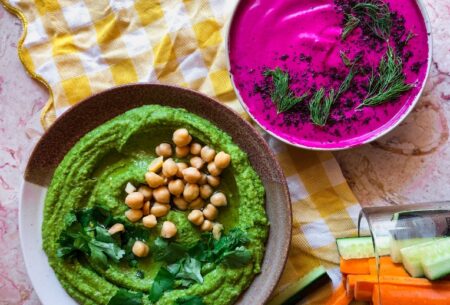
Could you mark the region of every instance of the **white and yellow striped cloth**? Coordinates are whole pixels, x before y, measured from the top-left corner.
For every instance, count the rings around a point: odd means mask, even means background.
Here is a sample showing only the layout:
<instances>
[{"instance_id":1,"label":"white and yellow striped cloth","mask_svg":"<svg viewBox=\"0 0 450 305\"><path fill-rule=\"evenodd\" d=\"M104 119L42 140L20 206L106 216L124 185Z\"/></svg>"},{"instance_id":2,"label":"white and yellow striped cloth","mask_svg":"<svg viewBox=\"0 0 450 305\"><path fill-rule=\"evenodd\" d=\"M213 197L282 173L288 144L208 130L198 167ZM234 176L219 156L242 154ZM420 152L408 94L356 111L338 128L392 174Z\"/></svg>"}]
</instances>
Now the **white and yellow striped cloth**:
<instances>
[{"instance_id":1,"label":"white and yellow striped cloth","mask_svg":"<svg viewBox=\"0 0 450 305\"><path fill-rule=\"evenodd\" d=\"M219 100L243 115L243 110L237 100L227 72L224 29L237 0L68 0L0 0L6 7L20 18L24 25L24 34L19 44L19 55L28 72L47 86L51 96L42 113L42 123L45 128L72 105L92 94L117 85L139 82L156 82L176 84L200 91ZM294 216L292 245L286 269L275 293L279 293L306 275L318 265L324 265L335 281L339 279L338 258L335 246L335 238L354 232L360 207L348 186L333 156L329 153L310 152L290 147L265 134L267 140L276 153L286 175L292 199ZM310 303L323 304L323 294L305 301Z\"/></svg>"}]
</instances>

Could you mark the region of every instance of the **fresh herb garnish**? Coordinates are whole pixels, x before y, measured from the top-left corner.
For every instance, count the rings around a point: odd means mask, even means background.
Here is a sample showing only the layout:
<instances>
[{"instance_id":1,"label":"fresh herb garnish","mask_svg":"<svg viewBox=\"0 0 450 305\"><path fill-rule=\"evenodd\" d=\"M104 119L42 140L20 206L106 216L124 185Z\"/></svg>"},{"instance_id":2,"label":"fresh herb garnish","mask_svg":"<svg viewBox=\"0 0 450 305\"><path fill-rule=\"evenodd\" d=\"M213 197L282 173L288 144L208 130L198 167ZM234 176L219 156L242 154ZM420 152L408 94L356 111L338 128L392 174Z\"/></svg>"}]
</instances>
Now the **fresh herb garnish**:
<instances>
[{"instance_id":1,"label":"fresh herb garnish","mask_svg":"<svg viewBox=\"0 0 450 305\"><path fill-rule=\"evenodd\" d=\"M175 305L202 305L204 304L202 298L198 296L183 296L185 297L181 297L175 300Z\"/></svg>"},{"instance_id":2,"label":"fresh herb garnish","mask_svg":"<svg viewBox=\"0 0 450 305\"><path fill-rule=\"evenodd\" d=\"M175 278L180 280L181 285L184 287L188 287L195 282L199 283L203 283L203 278L201 274L201 262L194 258L190 257L186 257L175 263L168 266L167 269L171 274L175 276Z\"/></svg>"},{"instance_id":3,"label":"fresh herb garnish","mask_svg":"<svg viewBox=\"0 0 450 305\"><path fill-rule=\"evenodd\" d=\"M349 71L349 72L344 80L341 84L337 92L333 89L328 90L330 91L325 96L325 90L323 87L319 90L315 92L309 104L310 115L312 122L316 125L320 126L324 126L328 119L330 112L332 106L339 97L348 90L353 79L356 74L354 67L352 66ZM357 60L357 58L353 63L353 65Z\"/></svg>"},{"instance_id":4,"label":"fresh herb garnish","mask_svg":"<svg viewBox=\"0 0 450 305\"><path fill-rule=\"evenodd\" d=\"M156 276L153 282L153 284L150 290L149 295L149 300L154 303L155 303L163 296L164 292L171 290L174 288L175 280L175 276L171 273L164 267L161 267Z\"/></svg>"},{"instance_id":5,"label":"fresh herb garnish","mask_svg":"<svg viewBox=\"0 0 450 305\"><path fill-rule=\"evenodd\" d=\"M392 25L392 18L390 10L387 4L381 0L365 0L367 1L358 3L352 7L350 14L346 14L346 21L342 35L342 39L345 40L348 35L359 25L363 25L368 27L376 37L387 41L390 37Z\"/></svg>"},{"instance_id":6,"label":"fresh herb garnish","mask_svg":"<svg viewBox=\"0 0 450 305\"><path fill-rule=\"evenodd\" d=\"M142 305L143 303L142 299L143 295L142 293L134 292L130 292L129 290L123 289L119 289L113 297L112 297L108 303L108 305Z\"/></svg>"},{"instance_id":7,"label":"fresh herb garnish","mask_svg":"<svg viewBox=\"0 0 450 305\"><path fill-rule=\"evenodd\" d=\"M373 70L369 82L368 94L361 104L356 109L367 106L374 106L382 104L388 101L393 100L401 96L400 95L414 87L414 85L405 83L405 76L403 72L403 66L401 58L397 55L391 47L388 47L387 51L380 61L377 74L375 75Z\"/></svg>"},{"instance_id":8,"label":"fresh herb garnish","mask_svg":"<svg viewBox=\"0 0 450 305\"><path fill-rule=\"evenodd\" d=\"M99 208L92 208L79 211L75 213L70 213L66 215L64 219L66 228L61 234L59 240L60 247L57 250L57 256L61 258L73 258L82 255L86 255L95 263L103 268L107 268L108 259L117 262L121 260L126 253L115 241L109 234L103 224L108 221L109 214L104 210Z\"/></svg>"},{"instance_id":9,"label":"fresh herb garnish","mask_svg":"<svg viewBox=\"0 0 450 305\"><path fill-rule=\"evenodd\" d=\"M342 33L341 39L344 40L348 37L348 36L360 23L360 19L351 14L346 14L345 17L346 22Z\"/></svg>"},{"instance_id":10,"label":"fresh herb garnish","mask_svg":"<svg viewBox=\"0 0 450 305\"><path fill-rule=\"evenodd\" d=\"M267 69L263 72L265 77L272 77L273 87L270 94L271 95L271 99L276 106L278 113L286 112L299 103L305 100L305 98L310 94L306 93L297 98L293 91L289 87L289 82L290 78L289 73L283 71L278 67L273 70Z\"/></svg>"},{"instance_id":11,"label":"fresh herb garnish","mask_svg":"<svg viewBox=\"0 0 450 305\"><path fill-rule=\"evenodd\" d=\"M60 246L57 250L56 255L61 258L71 259L83 256L89 257L95 264L103 268L108 268L108 261L118 262L123 260L128 261L131 266L136 266L137 262L136 258L132 252L132 246L136 240L144 240L149 236L145 229L130 225L125 224L125 232L111 236L107 229L111 225L121 221L114 218L110 212L100 207L93 207L72 212L67 214L64 218L65 229L61 233L58 241Z\"/></svg>"},{"instance_id":12,"label":"fresh herb garnish","mask_svg":"<svg viewBox=\"0 0 450 305\"><path fill-rule=\"evenodd\" d=\"M178 243L173 241L168 241L158 237L154 242L152 246L152 252L156 261L161 261L169 264L165 267L162 267L156 276L149 295L151 301L156 302L165 292L176 288L176 286L187 287L195 283L203 283L202 267L207 264L211 264L216 265L222 263L231 268L238 268L244 266L250 262L252 258L252 253L245 246L250 242L245 232L239 229L233 229L227 234L223 234L219 240L214 239L212 233L205 233L195 245L189 249Z\"/></svg>"}]
</instances>

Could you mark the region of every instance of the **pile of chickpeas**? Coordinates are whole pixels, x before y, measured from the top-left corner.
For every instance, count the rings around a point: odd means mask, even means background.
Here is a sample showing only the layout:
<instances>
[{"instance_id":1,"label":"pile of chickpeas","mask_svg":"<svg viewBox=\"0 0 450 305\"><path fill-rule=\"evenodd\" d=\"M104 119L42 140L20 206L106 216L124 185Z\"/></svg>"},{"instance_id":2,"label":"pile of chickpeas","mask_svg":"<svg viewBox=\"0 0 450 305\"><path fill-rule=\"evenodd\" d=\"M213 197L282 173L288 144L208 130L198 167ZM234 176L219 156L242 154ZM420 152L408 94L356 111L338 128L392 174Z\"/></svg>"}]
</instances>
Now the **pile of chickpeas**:
<instances>
[{"instance_id":1,"label":"pile of chickpeas","mask_svg":"<svg viewBox=\"0 0 450 305\"><path fill-rule=\"evenodd\" d=\"M185 128L175 130L172 139L175 146L175 150L170 143L160 143L155 150L158 157L151 162L145 175L146 185L142 185L137 188L129 182L124 190L128 193L125 199L125 204L130 208L124 213L128 220L135 222L142 220L143 225L148 228L154 228L158 222L158 218L167 215L171 208L171 204L180 210L192 210L187 216L190 222L197 226L203 231L212 231L215 238L219 238L223 227L220 223L214 222L217 218L219 213L219 208L227 205L227 199L224 193L213 191L219 186L221 172L230 165L231 159L230 155L224 152L217 152L212 148L192 141L192 137ZM176 235L177 227L173 222L164 221L160 235L164 238L170 238ZM143 241L136 241L132 249L134 254L139 257L146 257L149 252L149 248ZM109 230L111 235L123 231L123 224L115 224ZM174 151L177 159L189 158L189 164L184 162L177 162L172 158Z\"/></svg>"}]
</instances>

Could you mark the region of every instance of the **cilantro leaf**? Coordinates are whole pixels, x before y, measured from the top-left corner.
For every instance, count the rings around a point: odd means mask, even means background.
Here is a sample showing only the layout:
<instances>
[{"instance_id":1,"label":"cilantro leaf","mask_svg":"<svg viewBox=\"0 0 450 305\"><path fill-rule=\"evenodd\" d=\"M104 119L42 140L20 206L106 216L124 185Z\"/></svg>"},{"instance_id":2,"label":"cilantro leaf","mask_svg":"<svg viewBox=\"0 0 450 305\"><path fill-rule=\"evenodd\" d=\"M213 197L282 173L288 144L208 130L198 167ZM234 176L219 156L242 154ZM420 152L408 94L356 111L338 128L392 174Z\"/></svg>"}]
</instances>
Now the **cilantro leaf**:
<instances>
[{"instance_id":1,"label":"cilantro leaf","mask_svg":"<svg viewBox=\"0 0 450 305\"><path fill-rule=\"evenodd\" d=\"M174 275L176 279L180 279L185 280L183 283L186 284L186 280L191 281L199 283L203 283L203 278L201 274L201 262L196 259L191 257L187 257L178 262L167 267L170 273Z\"/></svg>"},{"instance_id":2,"label":"cilantro leaf","mask_svg":"<svg viewBox=\"0 0 450 305\"><path fill-rule=\"evenodd\" d=\"M96 226L95 229L96 235L96 239L99 241L109 243L114 243L114 241L113 237L109 234L108 230L100 226Z\"/></svg>"},{"instance_id":3,"label":"cilantro leaf","mask_svg":"<svg viewBox=\"0 0 450 305\"><path fill-rule=\"evenodd\" d=\"M186 256L188 250L184 246L178 243L174 242L170 242L160 237L158 237L154 242L152 247L152 251L155 261L164 261L170 264L175 262Z\"/></svg>"},{"instance_id":4,"label":"cilantro leaf","mask_svg":"<svg viewBox=\"0 0 450 305\"><path fill-rule=\"evenodd\" d=\"M123 289L119 289L116 293L110 300L107 305L142 305L143 303L142 299L143 295L142 293L130 292L129 290Z\"/></svg>"},{"instance_id":5,"label":"cilantro leaf","mask_svg":"<svg viewBox=\"0 0 450 305\"><path fill-rule=\"evenodd\" d=\"M202 305L204 304L202 298L198 296L185 296L176 299L175 302L176 305Z\"/></svg>"},{"instance_id":6,"label":"cilantro leaf","mask_svg":"<svg viewBox=\"0 0 450 305\"><path fill-rule=\"evenodd\" d=\"M175 276L165 268L163 266L158 272L155 278L149 294L149 300L154 303L158 301L163 295L165 291L173 290L175 281Z\"/></svg>"},{"instance_id":7,"label":"cilantro leaf","mask_svg":"<svg viewBox=\"0 0 450 305\"><path fill-rule=\"evenodd\" d=\"M244 266L250 261L252 257L252 253L249 250L242 246L241 246L234 249L236 250L226 252L223 254L222 259L223 263L228 266L234 268L236 268Z\"/></svg>"},{"instance_id":8,"label":"cilantro leaf","mask_svg":"<svg viewBox=\"0 0 450 305\"><path fill-rule=\"evenodd\" d=\"M125 251L113 243L107 243L99 241L94 239L90 241L89 245L91 248L91 255L93 247L96 251L101 251L110 258L114 261L117 262L124 256L125 252Z\"/></svg>"}]
</instances>

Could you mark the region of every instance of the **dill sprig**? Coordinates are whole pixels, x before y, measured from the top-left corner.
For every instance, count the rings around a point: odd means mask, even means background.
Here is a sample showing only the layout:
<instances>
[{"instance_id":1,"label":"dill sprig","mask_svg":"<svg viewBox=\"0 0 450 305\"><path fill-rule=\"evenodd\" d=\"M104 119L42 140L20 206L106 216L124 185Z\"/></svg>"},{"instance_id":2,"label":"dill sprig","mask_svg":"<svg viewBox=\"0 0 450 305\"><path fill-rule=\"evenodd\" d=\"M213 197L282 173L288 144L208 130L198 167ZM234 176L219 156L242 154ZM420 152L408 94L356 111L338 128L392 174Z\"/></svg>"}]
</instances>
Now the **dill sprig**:
<instances>
[{"instance_id":1,"label":"dill sprig","mask_svg":"<svg viewBox=\"0 0 450 305\"><path fill-rule=\"evenodd\" d=\"M344 80L341 84L337 92L331 88L327 95L325 95L325 90L323 87L319 90L315 92L309 104L310 116L312 121L315 125L324 126L328 119L332 105L336 102L339 97L348 90L353 79L356 74L353 65L349 72Z\"/></svg>"},{"instance_id":2,"label":"dill sprig","mask_svg":"<svg viewBox=\"0 0 450 305\"><path fill-rule=\"evenodd\" d=\"M348 35L359 25L365 25L372 31L374 35L383 40L388 40L391 34L392 22L392 18L390 10L387 4L381 0L366 0L366 2L357 3L356 5L352 7L352 13L346 15L346 23L342 35L342 39L345 40Z\"/></svg>"},{"instance_id":3,"label":"dill sprig","mask_svg":"<svg viewBox=\"0 0 450 305\"><path fill-rule=\"evenodd\" d=\"M267 69L263 72L265 77L272 77L273 89L270 94L271 98L277 109L277 113L281 113L289 110L296 105L306 99L309 93L305 93L299 97L295 96L293 91L289 87L289 82L290 78L288 73L283 71L278 67L273 70Z\"/></svg>"},{"instance_id":4,"label":"dill sprig","mask_svg":"<svg viewBox=\"0 0 450 305\"><path fill-rule=\"evenodd\" d=\"M350 33L361 23L360 19L355 16L351 14L347 14L345 15L346 19L345 26L342 33L341 39L344 40L345 40Z\"/></svg>"},{"instance_id":5,"label":"dill sprig","mask_svg":"<svg viewBox=\"0 0 450 305\"><path fill-rule=\"evenodd\" d=\"M367 95L361 104L356 109L367 106L374 106L382 104L388 101L393 100L401 96L405 92L414 87L414 84L409 84L405 83L405 76L403 72L403 66L401 58L395 53L393 49L389 46L385 54L380 61L376 76L373 70L370 77L368 91Z\"/></svg>"},{"instance_id":6,"label":"dill sprig","mask_svg":"<svg viewBox=\"0 0 450 305\"><path fill-rule=\"evenodd\" d=\"M323 87L314 93L311 100L309 104L310 116L312 121L315 125L324 126L329 116L330 110L333 103L334 94L334 90L332 88L329 93L324 100L325 93L325 89Z\"/></svg>"}]
</instances>

